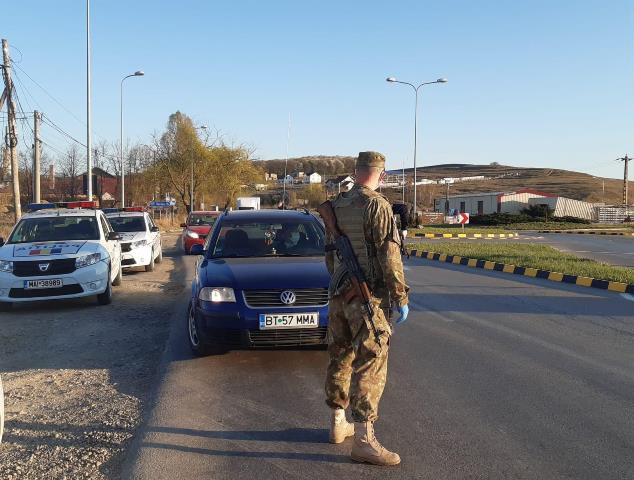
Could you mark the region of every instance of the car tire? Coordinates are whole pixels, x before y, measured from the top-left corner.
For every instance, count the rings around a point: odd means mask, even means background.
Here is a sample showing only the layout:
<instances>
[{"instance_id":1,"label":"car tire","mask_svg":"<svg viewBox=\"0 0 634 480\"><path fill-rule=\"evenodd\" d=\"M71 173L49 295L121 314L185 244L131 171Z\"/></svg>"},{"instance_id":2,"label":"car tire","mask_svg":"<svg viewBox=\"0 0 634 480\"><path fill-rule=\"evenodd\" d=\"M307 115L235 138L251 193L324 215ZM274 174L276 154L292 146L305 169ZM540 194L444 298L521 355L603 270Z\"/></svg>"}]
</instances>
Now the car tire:
<instances>
[{"instance_id":1,"label":"car tire","mask_svg":"<svg viewBox=\"0 0 634 480\"><path fill-rule=\"evenodd\" d=\"M156 263L161 263L163 259L162 244L160 247L159 254L156 258Z\"/></svg>"},{"instance_id":2,"label":"car tire","mask_svg":"<svg viewBox=\"0 0 634 480\"><path fill-rule=\"evenodd\" d=\"M149 264L145 266L145 270L146 272L150 272L154 271L155 267L155 263L154 250L152 250Z\"/></svg>"},{"instance_id":3,"label":"car tire","mask_svg":"<svg viewBox=\"0 0 634 480\"><path fill-rule=\"evenodd\" d=\"M11 302L0 302L0 311L6 312L11 310L13 305L13 303Z\"/></svg>"},{"instance_id":4,"label":"car tire","mask_svg":"<svg viewBox=\"0 0 634 480\"><path fill-rule=\"evenodd\" d=\"M112 283L110 279L110 272L111 274L110 270L108 273L107 282L107 286L106 290L102 293L97 295L97 300L100 305L108 305L112 303Z\"/></svg>"},{"instance_id":5,"label":"car tire","mask_svg":"<svg viewBox=\"0 0 634 480\"><path fill-rule=\"evenodd\" d=\"M200 333L198 323L195 317L193 306L191 300L187 312L187 336L190 347L193 353L197 356L206 356L214 354L221 353L221 349L214 345L209 343Z\"/></svg>"},{"instance_id":6,"label":"car tire","mask_svg":"<svg viewBox=\"0 0 634 480\"><path fill-rule=\"evenodd\" d=\"M112 285L115 286L120 286L122 282L122 267L120 263L118 273L114 280L112 281Z\"/></svg>"}]
</instances>

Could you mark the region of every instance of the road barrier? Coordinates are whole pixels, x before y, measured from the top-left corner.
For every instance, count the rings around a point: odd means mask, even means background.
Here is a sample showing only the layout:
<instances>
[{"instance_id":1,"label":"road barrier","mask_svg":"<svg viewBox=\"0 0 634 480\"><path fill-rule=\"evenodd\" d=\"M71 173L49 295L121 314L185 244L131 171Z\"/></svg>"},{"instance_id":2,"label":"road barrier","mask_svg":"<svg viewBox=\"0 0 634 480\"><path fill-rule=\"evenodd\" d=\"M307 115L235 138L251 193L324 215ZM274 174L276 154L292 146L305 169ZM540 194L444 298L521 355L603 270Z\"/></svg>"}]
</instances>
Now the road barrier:
<instances>
[{"instance_id":1,"label":"road barrier","mask_svg":"<svg viewBox=\"0 0 634 480\"><path fill-rule=\"evenodd\" d=\"M416 233L414 236L418 238L512 238L519 237L519 233L512 232L510 233Z\"/></svg>"},{"instance_id":2,"label":"road barrier","mask_svg":"<svg viewBox=\"0 0 634 480\"><path fill-rule=\"evenodd\" d=\"M627 236L634 236L634 232L623 232L601 231L565 230L541 230L537 233L546 233L569 234L581 234L602 235L606 235Z\"/></svg>"},{"instance_id":3,"label":"road barrier","mask_svg":"<svg viewBox=\"0 0 634 480\"><path fill-rule=\"evenodd\" d=\"M527 267L523 267L478 259L469 258L455 255L451 255L413 249L408 249L410 256L448 263L489 270L543 279L551 281L565 283L611 291L622 293L629 293L634 294L634 284L629 284L572 275Z\"/></svg>"}]
</instances>

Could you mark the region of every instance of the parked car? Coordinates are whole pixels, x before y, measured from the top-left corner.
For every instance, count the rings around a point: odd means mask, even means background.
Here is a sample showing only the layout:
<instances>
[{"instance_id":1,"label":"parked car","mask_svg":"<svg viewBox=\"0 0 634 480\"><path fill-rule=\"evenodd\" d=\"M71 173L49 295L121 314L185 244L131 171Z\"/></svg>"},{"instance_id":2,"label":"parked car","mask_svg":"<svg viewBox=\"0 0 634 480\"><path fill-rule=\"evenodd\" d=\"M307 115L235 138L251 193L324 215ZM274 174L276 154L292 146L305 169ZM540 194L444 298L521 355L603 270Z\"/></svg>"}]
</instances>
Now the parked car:
<instances>
[{"instance_id":1,"label":"parked car","mask_svg":"<svg viewBox=\"0 0 634 480\"><path fill-rule=\"evenodd\" d=\"M0 239L0 308L7 309L14 303L83 297L95 295L100 304L109 304L112 300L112 286L121 284L121 258L120 235L113 230L102 210L95 210L93 202L75 202L58 209L53 203L40 208L36 205L31 205L33 211L24 215L11 231L7 240Z\"/></svg>"},{"instance_id":2,"label":"parked car","mask_svg":"<svg viewBox=\"0 0 634 480\"><path fill-rule=\"evenodd\" d=\"M181 241L185 254L190 254L193 245L204 245L206 238L215 222L222 213L218 211L193 211L188 216L186 222L181 224L182 230Z\"/></svg>"},{"instance_id":3,"label":"parked car","mask_svg":"<svg viewBox=\"0 0 634 480\"><path fill-rule=\"evenodd\" d=\"M128 207L121 210L113 211L107 211L106 215L112 227L121 237L122 265L124 269L135 267L144 267L145 271L153 271L156 263L162 263L162 252L161 235L151 216L141 207Z\"/></svg>"},{"instance_id":4,"label":"parked car","mask_svg":"<svg viewBox=\"0 0 634 480\"><path fill-rule=\"evenodd\" d=\"M269 210L243 210L223 213L217 221L204 246L197 244L192 247L192 253L201 255L193 282L187 320L188 336L192 350L199 355L234 346L251 347L321 345L326 343L329 275L324 262L324 228L317 218L308 212Z\"/></svg>"}]
</instances>

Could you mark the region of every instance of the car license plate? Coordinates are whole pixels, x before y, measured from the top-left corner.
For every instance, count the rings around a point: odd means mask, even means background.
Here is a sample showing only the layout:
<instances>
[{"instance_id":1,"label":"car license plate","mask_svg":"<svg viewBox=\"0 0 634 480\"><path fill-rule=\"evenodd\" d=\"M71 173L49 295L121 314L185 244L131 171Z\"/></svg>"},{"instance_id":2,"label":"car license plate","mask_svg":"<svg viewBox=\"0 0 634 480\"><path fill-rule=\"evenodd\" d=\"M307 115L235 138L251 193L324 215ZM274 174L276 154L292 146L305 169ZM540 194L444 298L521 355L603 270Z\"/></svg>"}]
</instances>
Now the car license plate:
<instances>
[{"instance_id":1,"label":"car license plate","mask_svg":"<svg viewBox=\"0 0 634 480\"><path fill-rule=\"evenodd\" d=\"M63 283L62 279L48 279L44 280L24 280L24 289L38 289L55 288L62 287Z\"/></svg>"},{"instance_id":2,"label":"car license plate","mask_svg":"<svg viewBox=\"0 0 634 480\"><path fill-rule=\"evenodd\" d=\"M296 328L316 328L319 324L319 316L318 312L311 312L307 313L286 313L264 314L259 314L259 323L260 329L273 329Z\"/></svg>"}]
</instances>

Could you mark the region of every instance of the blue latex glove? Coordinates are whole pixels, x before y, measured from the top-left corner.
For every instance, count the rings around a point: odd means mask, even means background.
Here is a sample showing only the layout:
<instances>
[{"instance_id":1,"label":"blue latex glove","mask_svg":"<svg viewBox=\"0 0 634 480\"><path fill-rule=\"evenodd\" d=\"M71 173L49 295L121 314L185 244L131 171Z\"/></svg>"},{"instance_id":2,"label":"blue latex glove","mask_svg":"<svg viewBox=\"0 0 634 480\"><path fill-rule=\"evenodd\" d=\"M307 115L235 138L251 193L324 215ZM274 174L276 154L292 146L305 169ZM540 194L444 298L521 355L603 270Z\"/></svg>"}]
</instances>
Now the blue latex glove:
<instances>
[{"instance_id":1,"label":"blue latex glove","mask_svg":"<svg viewBox=\"0 0 634 480\"><path fill-rule=\"evenodd\" d=\"M399 325L399 324L403 323L407 320L409 313L409 308L407 304L401 307L397 307L397 310L400 315L395 321L395 324Z\"/></svg>"}]
</instances>

